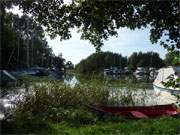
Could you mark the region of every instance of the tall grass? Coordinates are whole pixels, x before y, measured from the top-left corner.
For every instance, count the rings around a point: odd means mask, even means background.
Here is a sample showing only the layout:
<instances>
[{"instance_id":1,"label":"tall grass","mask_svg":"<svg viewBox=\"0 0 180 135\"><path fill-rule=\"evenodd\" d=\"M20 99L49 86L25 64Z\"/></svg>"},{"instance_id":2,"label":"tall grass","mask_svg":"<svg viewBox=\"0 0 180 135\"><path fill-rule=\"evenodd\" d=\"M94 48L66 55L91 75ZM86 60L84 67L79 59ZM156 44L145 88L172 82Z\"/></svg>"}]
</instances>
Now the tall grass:
<instances>
[{"instance_id":1,"label":"tall grass","mask_svg":"<svg viewBox=\"0 0 180 135\"><path fill-rule=\"evenodd\" d=\"M17 111L16 109L15 115L22 117L28 118L36 116L39 116L42 120L63 121L69 119L71 115L72 116L75 115L81 112L80 110L84 110L85 111L87 110L85 106L85 105L97 103L95 104L107 104L108 100L108 91L107 87L93 85L85 84L81 85L77 85L73 88L62 83L54 81L50 81L48 82L43 82L45 83L31 85L27 91L31 90L33 87L34 91L31 96L30 94L26 96L24 101L19 103L17 106Z\"/></svg>"}]
</instances>

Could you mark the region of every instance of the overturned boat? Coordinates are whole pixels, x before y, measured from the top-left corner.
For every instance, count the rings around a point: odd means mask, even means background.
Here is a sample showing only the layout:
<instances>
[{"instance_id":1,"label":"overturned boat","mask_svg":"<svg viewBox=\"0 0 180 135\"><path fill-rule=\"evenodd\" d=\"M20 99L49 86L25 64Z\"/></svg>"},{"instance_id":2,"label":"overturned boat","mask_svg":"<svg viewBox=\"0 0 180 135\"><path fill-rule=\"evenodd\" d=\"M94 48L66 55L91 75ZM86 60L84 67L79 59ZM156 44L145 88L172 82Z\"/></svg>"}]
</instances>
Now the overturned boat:
<instances>
[{"instance_id":1,"label":"overturned boat","mask_svg":"<svg viewBox=\"0 0 180 135\"><path fill-rule=\"evenodd\" d=\"M167 105L146 106L132 106L128 107L120 106L110 106L92 105L88 105L88 109L89 108L93 110L102 114L110 114L118 116L124 116L130 118L137 118L135 119L144 118L151 118L163 116L179 116L180 114L180 110L173 104L169 104Z\"/></svg>"}]
</instances>

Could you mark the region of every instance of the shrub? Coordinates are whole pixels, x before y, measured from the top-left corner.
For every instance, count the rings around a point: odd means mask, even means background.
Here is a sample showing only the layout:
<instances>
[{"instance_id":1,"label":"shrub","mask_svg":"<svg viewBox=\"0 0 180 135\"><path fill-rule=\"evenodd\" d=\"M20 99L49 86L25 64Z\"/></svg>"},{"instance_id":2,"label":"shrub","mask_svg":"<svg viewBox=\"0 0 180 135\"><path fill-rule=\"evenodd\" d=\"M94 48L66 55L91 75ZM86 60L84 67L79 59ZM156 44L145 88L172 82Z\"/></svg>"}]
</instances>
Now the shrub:
<instances>
[{"instance_id":1,"label":"shrub","mask_svg":"<svg viewBox=\"0 0 180 135\"><path fill-rule=\"evenodd\" d=\"M33 90L32 94L26 95L23 102L21 102L17 105L17 109L15 113L15 117L19 117L21 119L30 119L37 116L44 120L60 121L73 120L77 119L80 123L89 123L86 121L88 121L92 122L90 113L87 113L86 107L84 105L95 103L98 104L107 104L108 100L108 89L105 87L92 85L84 84L78 85L73 88L70 87L59 82L59 83L55 81L51 81L47 82L43 82L45 83L30 85L32 86L27 88L28 92ZM85 115L82 114L84 113Z\"/></svg>"}]
</instances>

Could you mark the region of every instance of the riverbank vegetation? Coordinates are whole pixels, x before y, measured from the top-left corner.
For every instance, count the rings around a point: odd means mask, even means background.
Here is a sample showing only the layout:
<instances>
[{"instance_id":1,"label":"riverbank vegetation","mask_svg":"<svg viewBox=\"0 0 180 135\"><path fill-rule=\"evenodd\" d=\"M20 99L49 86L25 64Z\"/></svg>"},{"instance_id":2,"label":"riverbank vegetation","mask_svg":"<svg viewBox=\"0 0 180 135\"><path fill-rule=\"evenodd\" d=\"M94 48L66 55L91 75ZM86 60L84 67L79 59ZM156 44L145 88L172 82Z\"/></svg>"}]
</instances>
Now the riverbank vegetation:
<instances>
[{"instance_id":1,"label":"riverbank vegetation","mask_svg":"<svg viewBox=\"0 0 180 135\"><path fill-rule=\"evenodd\" d=\"M161 118L142 120L133 120L122 117L117 117L109 115L106 115L103 117L97 113L89 109L86 105L93 104L113 105L117 104L117 101L122 105L133 105L135 101L133 100L132 96L133 96L132 92L136 89L136 85L133 85L126 88L129 94L122 94L120 98L117 100L117 96L110 98L111 92L112 92L106 82L99 83L98 85L92 81L85 83L79 84L73 87L73 88L60 82L50 80L43 83L33 83L28 87L26 89L27 93L23 99L23 102L18 102L16 110L4 120L1 122L2 126L2 134L9 134L11 133L16 134L26 134L30 133L41 134L67 134L71 135L78 134L90 134L94 135L105 134L124 134L128 133L130 134L134 133L139 134L161 134L176 134L180 132L179 125L179 118ZM118 90L123 92L123 87ZM139 129L137 132L137 127ZM114 95L118 95L117 93Z\"/></svg>"}]
</instances>

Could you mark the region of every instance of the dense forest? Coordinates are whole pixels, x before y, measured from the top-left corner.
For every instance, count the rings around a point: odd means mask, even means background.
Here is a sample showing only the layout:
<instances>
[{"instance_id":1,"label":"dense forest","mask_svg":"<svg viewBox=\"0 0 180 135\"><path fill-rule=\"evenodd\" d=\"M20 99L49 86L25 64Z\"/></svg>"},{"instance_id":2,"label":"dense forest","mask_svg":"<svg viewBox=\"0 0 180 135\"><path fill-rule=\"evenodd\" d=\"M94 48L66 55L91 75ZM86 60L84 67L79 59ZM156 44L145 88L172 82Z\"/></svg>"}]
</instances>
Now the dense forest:
<instances>
[{"instance_id":1,"label":"dense forest","mask_svg":"<svg viewBox=\"0 0 180 135\"><path fill-rule=\"evenodd\" d=\"M30 17L26 15L24 15L20 17L11 13L6 13L4 17L4 29L3 27L4 32L2 40L1 51L1 69L17 69L27 68L35 66L46 67L55 67L60 68L64 66L65 60L62 56L62 54L61 53L58 57L54 55L52 50L49 46L46 40L45 35L43 28Z\"/></svg>"},{"instance_id":2,"label":"dense forest","mask_svg":"<svg viewBox=\"0 0 180 135\"><path fill-rule=\"evenodd\" d=\"M76 69L79 73L88 74L101 72L106 68L115 67L123 69L125 67L127 67L133 71L138 67L151 67L160 68L164 66L165 66L164 62L160 57L158 53L153 52L149 52L145 53L139 52L140 53L135 52L129 57L123 57L121 54L109 52L98 52L100 53L95 53L86 58L76 65Z\"/></svg>"}]
</instances>

